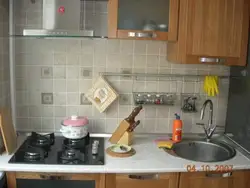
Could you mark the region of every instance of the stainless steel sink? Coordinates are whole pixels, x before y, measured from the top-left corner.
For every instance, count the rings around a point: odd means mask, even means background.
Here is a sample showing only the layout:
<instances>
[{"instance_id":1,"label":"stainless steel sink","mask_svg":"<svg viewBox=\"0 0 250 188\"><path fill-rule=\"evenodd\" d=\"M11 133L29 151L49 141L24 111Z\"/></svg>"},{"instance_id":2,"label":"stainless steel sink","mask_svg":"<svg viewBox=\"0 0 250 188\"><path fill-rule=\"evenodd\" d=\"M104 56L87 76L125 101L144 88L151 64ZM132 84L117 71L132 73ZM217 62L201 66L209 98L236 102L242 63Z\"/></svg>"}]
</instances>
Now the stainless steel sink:
<instances>
[{"instance_id":1,"label":"stainless steel sink","mask_svg":"<svg viewBox=\"0 0 250 188\"><path fill-rule=\"evenodd\" d=\"M188 140L190 141L183 141L179 143L174 144L173 148L171 150L165 149L167 152L175 156L190 160L202 162L215 162L224 161L230 159L234 157L236 153L235 149L225 143L213 141L208 142L204 141L192 141Z\"/></svg>"}]
</instances>

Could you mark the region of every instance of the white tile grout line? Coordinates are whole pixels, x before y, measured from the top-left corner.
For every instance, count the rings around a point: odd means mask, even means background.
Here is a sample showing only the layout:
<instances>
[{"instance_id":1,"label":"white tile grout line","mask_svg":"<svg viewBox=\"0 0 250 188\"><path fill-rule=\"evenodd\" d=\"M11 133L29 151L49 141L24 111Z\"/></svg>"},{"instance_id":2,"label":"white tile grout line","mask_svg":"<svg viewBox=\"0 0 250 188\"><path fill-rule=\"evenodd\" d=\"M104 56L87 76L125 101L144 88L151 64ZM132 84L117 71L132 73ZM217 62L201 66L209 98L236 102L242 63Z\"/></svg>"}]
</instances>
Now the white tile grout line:
<instances>
[{"instance_id":1,"label":"white tile grout line","mask_svg":"<svg viewBox=\"0 0 250 188\"><path fill-rule=\"evenodd\" d=\"M53 108L53 114L54 128L53 129L55 133L56 126L55 113L55 84L54 69L54 50L52 51L53 59L53 63L52 61L53 64L52 73L53 87L52 85L53 89L53 106L52 104Z\"/></svg>"}]
</instances>

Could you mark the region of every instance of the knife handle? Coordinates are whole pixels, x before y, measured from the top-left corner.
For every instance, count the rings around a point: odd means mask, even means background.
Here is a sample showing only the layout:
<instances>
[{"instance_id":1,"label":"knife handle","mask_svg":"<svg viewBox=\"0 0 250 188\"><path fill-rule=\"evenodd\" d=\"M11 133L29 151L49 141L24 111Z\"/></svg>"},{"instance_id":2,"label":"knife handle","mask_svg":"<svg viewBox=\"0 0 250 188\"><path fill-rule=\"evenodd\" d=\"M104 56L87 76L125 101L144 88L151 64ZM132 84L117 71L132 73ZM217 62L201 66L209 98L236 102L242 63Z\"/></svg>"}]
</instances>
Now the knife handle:
<instances>
[{"instance_id":1,"label":"knife handle","mask_svg":"<svg viewBox=\"0 0 250 188\"><path fill-rule=\"evenodd\" d=\"M129 132L133 132L138 125L140 124L140 120L136 121L129 129Z\"/></svg>"},{"instance_id":2,"label":"knife handle","mask_svg":"<svg viewBox=\"0 0 250 188\"><path fill-rule=\"evenodd\" d=\"M135 117L139 114L142 109L142 105L138 106L135 108L134 109L127 119L129 121L135 122L134 121Z\"/></svg>"}]
</instances>

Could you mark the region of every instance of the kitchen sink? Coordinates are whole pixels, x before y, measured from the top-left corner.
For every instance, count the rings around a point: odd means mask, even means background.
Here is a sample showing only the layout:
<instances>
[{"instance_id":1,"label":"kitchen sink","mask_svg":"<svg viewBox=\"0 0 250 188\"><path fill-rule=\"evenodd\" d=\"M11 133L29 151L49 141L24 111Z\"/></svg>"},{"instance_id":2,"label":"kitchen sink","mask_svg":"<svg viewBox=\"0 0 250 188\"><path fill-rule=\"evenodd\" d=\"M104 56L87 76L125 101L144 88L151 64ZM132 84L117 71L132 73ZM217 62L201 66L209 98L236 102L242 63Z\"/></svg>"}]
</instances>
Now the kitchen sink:
<instances>
[{"instance_id":1,"label":"kitchen sink","mask_svg":"<svg viewBox=\"0 0 250 188\"><path fill-rule=\"evenodd\" d=\"M198 140L192 141L185 140L181 142L174 144L171 150L167 149L164 150L175 156L186 159L194 161L203 162L216 162L228 160L234 157L236 153L235 149L225 143L214 141L196 141Z\"/></svg>"}]
</instances>

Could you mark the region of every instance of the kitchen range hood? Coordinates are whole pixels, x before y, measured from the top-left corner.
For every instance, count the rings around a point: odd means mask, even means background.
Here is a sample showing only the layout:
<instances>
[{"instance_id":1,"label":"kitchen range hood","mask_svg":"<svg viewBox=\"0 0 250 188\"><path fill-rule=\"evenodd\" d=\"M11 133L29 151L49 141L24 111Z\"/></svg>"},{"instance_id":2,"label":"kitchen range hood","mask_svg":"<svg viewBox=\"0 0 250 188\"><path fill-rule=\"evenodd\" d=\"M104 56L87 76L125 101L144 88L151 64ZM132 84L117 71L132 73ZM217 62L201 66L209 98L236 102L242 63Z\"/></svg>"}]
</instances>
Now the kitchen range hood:
<instances>
[{"instance_id":1,"label":"kitchen range hood","mask_svg":"<svg viewBox=\"0 0 250 188\"><path fill-rule=\"evenodd\" d=\"M107 10L101 12L97 12L94 10L95 2L107 4L107 1L82 0L43 0L42 5L42 23L41 28L37 29L23 29L23 36L51 37L107 37ZM99 17L102 20L98 20ZM86 8L88 6L89 10ZM100 6L105 7L106 6Z\"/></svg>"}]
</instances>

